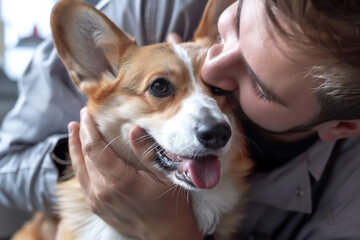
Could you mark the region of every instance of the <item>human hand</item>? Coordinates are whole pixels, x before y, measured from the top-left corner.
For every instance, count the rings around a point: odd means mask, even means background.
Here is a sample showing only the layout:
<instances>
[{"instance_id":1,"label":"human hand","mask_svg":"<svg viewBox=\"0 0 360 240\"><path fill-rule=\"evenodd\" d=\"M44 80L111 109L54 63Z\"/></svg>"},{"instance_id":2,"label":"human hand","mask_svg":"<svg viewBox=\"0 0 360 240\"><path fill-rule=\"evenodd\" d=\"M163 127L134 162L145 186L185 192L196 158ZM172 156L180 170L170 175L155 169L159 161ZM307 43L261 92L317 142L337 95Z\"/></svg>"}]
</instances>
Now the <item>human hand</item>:
<instances>
[{"instance_id":1,"label":"human hand","mask_svg":"<svg viewBox=\"0 0 360 240\"><path fill-rule=\"evenodd\" d=\"M125 159L118 158L111 148L107 147L92 118L87 111L82 109L80 125L75 122L69 123L69 150L75 172L91 210L119 232L125 235L142 239L202 239L202 235L197 228L197 224L192 212L187 193L183 192L179 187L174 188L166 176L152 167L153 154L148 154L142 161L146 170L140 170L128 165ZM139 157L149 148L151 142L135 141L146 133L138 126L132 129L129 134L134 153Z\"/></svg>"},{"instance_id":2,"label":"human hand","mask_svg":"<svg viewBox=\"0 0 360 240\"><path fill-rule=\"evenodd\" d=\"M171 43L179 43L183 42L183 41L182 37L178 34L174 32L170 33L169 33L166 39L166 42Z\"/></svg>"}]
</instances>

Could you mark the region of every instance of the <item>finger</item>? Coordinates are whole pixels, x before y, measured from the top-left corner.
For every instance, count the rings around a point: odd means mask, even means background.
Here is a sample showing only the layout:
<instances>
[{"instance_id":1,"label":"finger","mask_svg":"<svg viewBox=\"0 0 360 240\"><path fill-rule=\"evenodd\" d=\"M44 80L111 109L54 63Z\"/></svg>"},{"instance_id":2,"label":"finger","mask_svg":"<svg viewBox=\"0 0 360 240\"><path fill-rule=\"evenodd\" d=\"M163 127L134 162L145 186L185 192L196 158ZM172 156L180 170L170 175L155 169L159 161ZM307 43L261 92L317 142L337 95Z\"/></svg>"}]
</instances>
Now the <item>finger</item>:
<instances>
[{"instance_id":1,"label":"finger","mask_svg":"<svg viewBox=\"0 0 360 240\"><path fill-rule=\"evenodd\" d=\"M166 42L171 43L177 43L175 44L183 42L183 41L182 37L179 34L175 33L172 33L168 34L168 35L166 39Z\"/></svg>"},{"instance_id":2,"label":"finger","mask_svg":"<svg viewBox=\"0 0 360 240\"><path fill-rule=\"evenodd\" d=\"M83 109L81 113L80 132L80 138L85 161L90 176L98 177L95 175L99 173L104 177L107 178L117 178L120 176L124 176L125 173L129 175L129 172L124 161L118 158L115 153L111 148L104 140L97 127L93 119L86 109Z\"/></svg>"},{"instance_id":3,"label":"finger","mask_svg":"<svg viewBox=\"0 0 360 240\"><path fill-rule=\"evenodd\" d=\"M154 158L153 143L153 142L150 137L146 132L146 131L137 125L130 130L129 135L130 142L132 149L134 153L142 164L147 165L152 162Z\"/></svg>"},{"instance_id":4,"label":"finger","mask_svg":"<svg viewBox=\"0 0 360 240\"><path fill-rule=\"evenodd\" d=\"M63 232L62 228L63 229L62 225L62 221L60 221L57 226L55 237L55 240L61 240L63 237L62 232Z\"/></svg>"},{"instance_id":5,"label":"finger","mask_svg":"<svg viewBox=\"0 0 360 240\"><path fill-rule=\"evenodd\" d=\"M68 125L69 138L68 142L69 148L69 152L71 159L73 168L76 175L78 177L80 182L85 189L88 189L88 186L89 178L84 160L79 134L80 126L77 122L70 122Z\"/></svg>"},{"instance_id":6,"label":"finger","mask_svg":"<svg viewBox=\"0 0 360 240\"><path fill-rule=\"evenodd\" d=\"M154 142L150 137L145 131L145 130L140 127L136 125L136 126L131 129L129 135L130 142L134 153L139 159L140 160L142 165L144 165L146 169L150 171L155 177L161 181L167 181L166 177L163 173L153 167L155 155L154 148Z\"/></svg>"}]
</instances>

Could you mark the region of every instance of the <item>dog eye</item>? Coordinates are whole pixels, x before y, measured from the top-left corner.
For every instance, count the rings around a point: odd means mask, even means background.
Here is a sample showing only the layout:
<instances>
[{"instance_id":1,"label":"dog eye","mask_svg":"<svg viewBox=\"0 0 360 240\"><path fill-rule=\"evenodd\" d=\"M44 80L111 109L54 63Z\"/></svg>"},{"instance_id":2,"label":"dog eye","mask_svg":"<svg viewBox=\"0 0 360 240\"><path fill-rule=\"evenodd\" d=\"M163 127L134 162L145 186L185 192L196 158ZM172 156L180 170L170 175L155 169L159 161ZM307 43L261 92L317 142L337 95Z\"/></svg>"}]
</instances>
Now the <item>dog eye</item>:
<instances>
[{"instance_id":1,"label":"dog eye","mask_svg":"<svg viewBox=\"0 0 360 240\"><path fill-rule=\"evenodd\" d=\"M208 85L210 86L208 86L211 93L215 96L221 96L226 95L231 92L215 87L215 86Z\"/></svg>"},{"instance_id":2,"label":"dog eye","mask_svg":"<svg viewBox=\"0 0 360 240\"><path fill-rule=\"evenodd\" d=\"M152 82L151 83L148 89L151 94L156 97L162 98L170 96L174 94L174 88L170 82L166 79L162 78L157 78L159 79L156 79Z\"/></svg>"}]
</instances>

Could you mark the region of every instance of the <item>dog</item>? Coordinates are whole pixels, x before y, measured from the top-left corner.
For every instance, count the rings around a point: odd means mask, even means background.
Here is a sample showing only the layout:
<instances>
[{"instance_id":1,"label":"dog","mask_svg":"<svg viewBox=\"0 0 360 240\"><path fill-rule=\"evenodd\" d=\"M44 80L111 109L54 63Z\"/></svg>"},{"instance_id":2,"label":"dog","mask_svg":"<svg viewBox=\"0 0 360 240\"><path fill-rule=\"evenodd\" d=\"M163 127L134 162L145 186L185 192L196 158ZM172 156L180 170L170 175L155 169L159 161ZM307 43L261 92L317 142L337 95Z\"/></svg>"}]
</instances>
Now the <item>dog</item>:
<instances>
[{"instance_id":1,"label":"dog","mask_svg":"<svg viewBox=\"0 0 360 240\"><path fill-rule=\"evenodd\" d=\"M205 235L213 234L216 239L230 239L241 221L243 207L245 203L247 186L246 178L252 166L252 162L248 155L240 123L233 114L234 110L225 91L207 85L201 79L200 70L208 49L219 38L216 26L219 15L235 0L210 0L200 23L194 35L194 41L178 44L162 43L141 47L130 37L119 29L104 15L92 6L77 0L60 0L53 9L51 17L51 29L56 48L74 83L80 91L88 96L88 110L97 124L100 132L119 158L126 159L135 166L141 167L139 160L131 151L128 136L129 130L136 124L145 130L149 137L154 140L155 152L154 167L161 171L176 185L189 191L191 196L191 203L198 226ZM118 233L92 212L87 205L76 177L58 185L59 211L63 240L76 239L131 239Z\"/></svg>"}]
</instances>

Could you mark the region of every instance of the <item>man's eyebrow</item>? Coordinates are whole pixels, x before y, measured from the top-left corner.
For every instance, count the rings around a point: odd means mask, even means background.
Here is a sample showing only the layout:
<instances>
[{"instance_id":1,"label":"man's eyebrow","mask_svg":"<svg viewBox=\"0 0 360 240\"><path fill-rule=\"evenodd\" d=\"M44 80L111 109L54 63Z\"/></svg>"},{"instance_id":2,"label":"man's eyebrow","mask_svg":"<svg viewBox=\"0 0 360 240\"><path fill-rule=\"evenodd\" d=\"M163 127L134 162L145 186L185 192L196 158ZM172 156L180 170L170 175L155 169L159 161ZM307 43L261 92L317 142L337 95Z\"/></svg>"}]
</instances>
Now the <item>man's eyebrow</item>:
<instances>
[{"instance_id":1,"label":"man's eyebrow","mask_svg":"<svg viewBox=\"0 0 360 240\"><path fill-rule=\"evenodd\" d=\"M262 81L260 79L251 68L246 61L244 61L246 68L251 78L262 90L266 97L272 101L277 103L283 106L283 107L287 107L287 106L283 100L275 94L273 90L272 90Z\"/></svg>"},{"instance_id":2,"label":"man's eyebrow","mask_svg":"<svg viewBox=\"0 0 360 240\"><path fill-rule=\"evenodd\" d=\"M243 4L243 0L239 0L237 8L236 19L236 29L237 37L239 37L240 33L240 19L242 6Z\"/></svg>"}]
</instances>

